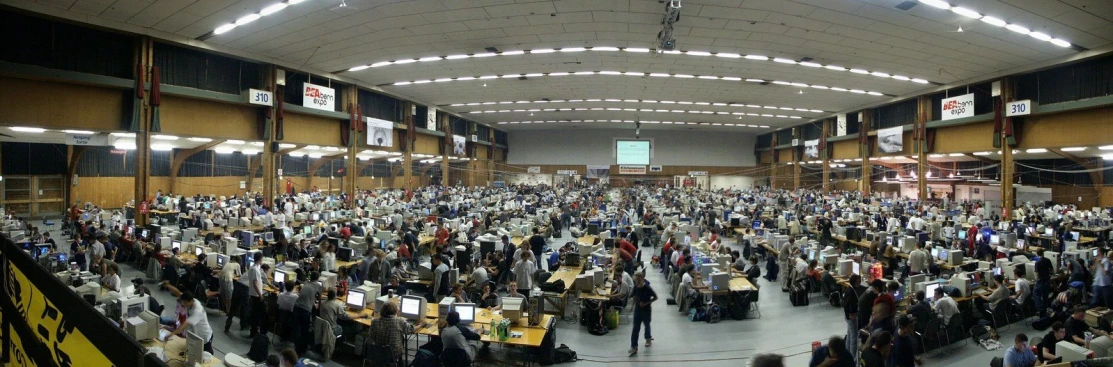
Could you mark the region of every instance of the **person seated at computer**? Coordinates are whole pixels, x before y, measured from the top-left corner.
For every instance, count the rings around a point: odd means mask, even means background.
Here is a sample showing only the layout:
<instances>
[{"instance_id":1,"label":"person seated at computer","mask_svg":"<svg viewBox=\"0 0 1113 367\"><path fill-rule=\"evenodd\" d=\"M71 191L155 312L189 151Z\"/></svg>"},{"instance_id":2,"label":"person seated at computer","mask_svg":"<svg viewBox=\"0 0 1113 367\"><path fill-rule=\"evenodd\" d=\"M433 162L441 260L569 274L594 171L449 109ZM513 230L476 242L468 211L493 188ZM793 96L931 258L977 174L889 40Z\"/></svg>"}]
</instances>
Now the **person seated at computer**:
<instances>
[{"instance_id":1,"label":"person seated at computer","mask_svg":"<svg viewBox=\"0 0 1113 367\"><path fill-rule=\"evenodd\" d=\"M624 307L627 299L633 290L633 279L627 272L614 272L613 281L611 284L611 291L609 295L609 299L604 303L604 307L608 308L617 306L620 307Z\"/></svg>"},{"instance_id":2,"label":"person seated at computer","mask_svg":"<svg viewBox=\"0 0 1113 367\"><path fill-rule=\"evenodd\" d=\"M993 276L994 283L995 286L988 295L984 294L979 295L975 300L979 307L984 313L988 312L990 314L997 311L1000 302L1009 299L1009 290L1004 281L1004 276L999 274Z\"/></svg>"},{"instance_id":3,"label":"person seated at computer","mask_svg":"<svg viewBox=\"0 0 1113 367\"><path fill-rule=\"evenodd\" d=\"M368 314L360 313L355 319L345 312L346 305L337 299L337 289L329 289L326 293L327 300L321 303L319 309L319 316L331 325L335 335L342 335L342 328L338 321L341 320L350 320L368 318Z\"/></svg>"},{"instance_id":4,"label":"person seated at computer","mask_svg":"<svg viewBox=\"0 0 1113 367\"><path fill-rule=\"evenodd\" d=\"M1051 324L1050 329L1039 344L1036 355L1038 360L1047 364L1062 363L1062 358L1057 355L1056 348L1056 344L1061 341L1066 340L1067 334L1067 330L1062 322L1057 321Z\"/></svg>"},{"instance_id":5,"label":"person seated at computer","mask_svg":"<svg viewBox=\"0 0 1113 367\"><path fill-rule=\"evenodd\" d=\"M1029 281L1026 278L1026 271L1024 266L1017 266L1013 268L1015 283L1015 294L1009 296L1010 300L1014 301L1016 307L1023 307L1032 293Z\"/></svg>"},{"instance_id":6,"label":"person seated at computer","mask_svg":"<svg viewBox=\"0 0 1113 367\"><path fill-rule=\"evenodd\" d=\"M459 325L460 321L460 314L455 311L450 311L445 319L446 325L440 332L440 337L444 350L457 349L464 351L465 355L460 357L466 357L467 359L464 364L469 365L474 358L475 352L473 345L468 342L480 340L480 333L486 334L485 328L481 326L481 330L479 334L464 325Z\"/></svg>"},{"instance_id":7,"label":"person seated at computer","mask_svg":"<svg viewBox=\"0 0 1113 367\"><path fill-rule=\"evenodd\" d=\"M350 227L350 224L346 224L341 227L338 232L339 237L346 241L352 236L352 231Z\"/></svg>"},{"instance_id":8,"label":"person seated at computer","mask_svg":"<svg viewBox=\"0 0 1113 367\"><path fill-rule=\"evenodd\" d=\"M105 290L110 291L121 292L119 270L118 265L113 263L107 266L105 275L101 279L101 285Z\"/></svg>"},{"instance_id":9,"label":"person seated at computer","mask_svg":"<svg viewBox=\"0 0 1113 367\"><path fill-rule=\"evenodd\" d=\"M451 293L448 297L453 297L457 303L466 303L470 302L467 294L463 285L458 283L452 285Z\"/></svg>"},{"instance_id":10,"label":"person seated at computer","mask_svg":"<svg viewBox=\"0 0 1113 367\"><path fill-rule=\"evenodd\" d=\"M683 274L681 280L681 287L685 290L685 294L701 289L708 288L702 281L700 272L693 266L686 266L680 270L682 271L687 270Z\"/></svg>"},{"instance_id":11,"label":"person seated at computer","mask_svg":"<svg viewBox=\"0 0 1113 367\"><path fill-rule=\"evenodd\" d=\"M1004 354L1003 367L1031 367L1037 365L1037 357L1032 351L1028 344L1028 337L1023 333L1018 333L1014 339L1014 343L1013 347L1007 349ZM1040 366L1046 365L1046 363L1039 363Z\"/></svg>"},{"instance_id":12,"label":"person seated at computer","mask_svg":"<svg viewBox=\"0 0 1113 367\"><path fill-rule=\"evenodd\" d=\"M401 362L405 354L404 350L408 335L414 333L414 327L405 319L396 316L399 308L394 303L388 302L383 305L380 311L381 317L373 322L368 331L370 342L375 345L388 347L392 352L391 356L397 361L399 367L402 366Z\"/></svg>"},{"instance_id":13,"label":"person seated at computer","mask_svg":"<svg viewBox=\"0 0 1113 367\"><path fill-rule=\"evenodd\" d=\"M823 267L818 265L818 260L814 260L809 261L807 267L806 273L808 277L812 278L817 281L821 280L825 271Z\"/></svg>"},{"instance_id":14,"label":"person seated at computer","mask_svg":"<svg viewBox=\"0 0 1113 367\"><path fill-rule=\"evenodd\" d=\"M1085 348L1089 348L1089 344L1085 338L1085 333L1088 332L1092 333L1094 338L1102 336L1108 336L1108 333L1097 328L1091 327L1085 322L1086 311L1088 310L1087 306L1082 305L1078 305L1073 307L1071 317L1067 319L1065 326L1066 330L1066 339L1076 344Z\"/></svg>"},{"instance_id":15,"label":"person seated at computer","mask_svg":"<svg viewBox=\"0 0 1113 367\"><path fill-rule=\"evenodd\" d=\"M500 301L499 297L495 291L495 285L491 282L486 282L482 284L482 288L479 299L475 300L478 307L492 309L500 306Z\"/></svg>"},{"instance_id":16,"label":"person seated at computer","mask_svg":"<svg viewBox=\"0 0 1113 367\"><path fill-rule=\"evenodd\" d=\"M299 295L295 290L297 283L294 279L289 279L283 283L283 292L277 296L277 304L279 311L286 311L293 312L295 304Z\"/></svg>"}]
</instances>

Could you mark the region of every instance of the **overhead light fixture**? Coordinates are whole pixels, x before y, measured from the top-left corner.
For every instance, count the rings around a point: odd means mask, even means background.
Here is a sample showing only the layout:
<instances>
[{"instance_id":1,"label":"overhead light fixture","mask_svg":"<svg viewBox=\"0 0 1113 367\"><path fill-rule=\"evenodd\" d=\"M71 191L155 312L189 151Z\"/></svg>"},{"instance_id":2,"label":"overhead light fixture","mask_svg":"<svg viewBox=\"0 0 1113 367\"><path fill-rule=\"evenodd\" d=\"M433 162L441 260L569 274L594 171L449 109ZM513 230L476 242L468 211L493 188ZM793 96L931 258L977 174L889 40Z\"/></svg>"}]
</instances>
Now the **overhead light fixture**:
<instances>
[{"instance_id":1,"label":"overhead light fixture","mask_svg":"<svg viewBox=\"0 0 1113 367\"><path fill-rule=\"evenodd\" d=\"M1105 160L1113 160L1113 154L1106 154L1101 156Z\"/></svg>"},{"instance_id":2,"label":"overhead light fixture","mask_svg":"<svg viewBox=\"0 0 1113 367\"><path fill-rule=\"evenodd\" d=\"M310 153L307 155L311 158L317 159L318 158L322 158L323 156L323 154L319 153Z\"/></svg>"},{"instance_id":3,"label":"overhead light fixture","mask_svg":"<svg viewBox=\"0 0 1113 367\"><path fill-rule=\"evenodd\" d=\"M1033 149L1028 149L1024 152L1029 153L1034 153L1032 154L1039 153L1044 153L1048 152L1048 150L1043 148L1031 148Z\"/></svg>"},{"instance_id":4,"label":"overhead light fixture","mask_svg":"<svg viewBox=\"0 0 1113 367\"><path fill-rule=\"evenodd\" d=\"M235 25L238 26L242 26L246 24L250 23L261 18L261 15L257 14L258 13L254 13L240 18L236 20Z\"/></svg>"},{"instance_id":5,"label":"overhead light fixture","mask_svg":"<svg viewBox=\"0 0 1113 367\"><path fill-rule=\"evenodd\" d=\"M156 151L170 151L174 148L172 145L166 144L151 144L151 150Z\"/></svg>"},{"instance_id":6,"label":"overhead light fixture","mask_svg":"<svg viewBox=\"0 0 1113 367\"><path fill-rule=\"evenodd\" d=\"M218 147L214 149L214 152L218 154L231 154L235 152L235 149L228 147Z\"/></svg>"},{"instance_id":7,"label":"overhead light fixture","mask_svg":"<svg viewBox=\"0 0 1113 367\"><path fill-rule=\"evenodd\" d=\"M943 154L930 154L929 157L934 158L940 158L946 156Z\"/></svg>"},{"instance_id":8,"label":"overhead light fixture","mask_svg":"<svg viewBox=\"0 0 1113 367\"><path fill-rule=\"evenodd\" d=\"M242 140L228 140L224 143L229 144L241 145L246 143Z\"/></svg>"},{"instance_id":9,"label":"overhead light fixture","mask_svg":"<svg viewBox=\"0 0 1113 367\"><path fill-rule=\"evenodd\" d=\"M944 1L940 0L919 0L920 2L937 8L946 10L950 8L950 4Z\"/></svg>"},{"instance_id":10,"label":"overhead light fixture","mask_svg":"<svg viewBox=\"0 0 1113 367\"><path fill-rule=\"evenodd\" d=\"M236 24L234 24L228 23L230 24L225 24L220 26L216 28L213 32L215 35L219 35L227 32L230 31L236 27Z\"/></svg>"},{"instance_id":11,"label":"overhead light fixture","mask_svg":"<svg viewBox=\"0 0 1113 367\"><path fill-rule=\"evenodd\" d=\"M254 155L259 153L259 151L254 149L245 149L241 151L244 155Z\"/></svg>"},{"instance_id":12,"label":"overhead light fixture","mask_svg":"<svg viewBox=\"0 0 1113 367\"><path fill-rule=\"evenodd\" d=\"M284 149L293 148L297 146L295 144L285 143L281 143L280 142L279 147Z\"/></svg>"},{"instance_id":13,"label":"overhead light fixture","mask_svg":"<svg viewBox=\"0 0 1113 367\"><path fill-rule=\"evenodd\" d=\"M1086 147L1068 147L1060 149L1065 152L1072 152L1083 151L1087 149Z\"/></svg>"},{"instance_id":14,"label":"overhead light fixture","mask_svg":"<svg viewBox=\"0 0 1113 367\"><path fill-rule=\"evenodd\" d=\"M187 139L187 140L195 142L210 142L213 140L209 138L195 137L191 137Z\"/></svg>"},{"instance_id":15,"label":"overhead light fixture","mask_svg":"<svg viewBox=\"0 0 1113 367\"><path fill-rule=\"evenodd\" d=\"M949 156L954 157L961 157L966 155L963 153L950 153Z\"/></svg>"},{"instance_id":16,"label":"overhead light fixture","mask_svg":"<svg viewBox=\"0 0 1113 367\"><path fill-rule=\"evenodd\" d=\"M741 81L743 78L736 77L703 75L681 74L657 73L651 73L647 76L654 77L670 77L682 79L712 79L726 81ZM617 76L628 76L645 77L644 73L631 74L614 71L579 71L571 73L572 75L581 76L592 76L596 75ZM400 86L431 83L435 81L440 82L463 81L462 77L450 78L440 78L433 80L426 79L422 80L406 81L402 81L391 83L388 85ZM875 96L884 96L885 94L878 92L843 88L831 87L828 90L843 92L850 92L858 94L867 94ZM528 74L516 73L510 74L478 77L480 79L513 78L523 77ZM805 83L798 83L786 81L773 81L772 84L800 87L810 87L810 85ZM744 79L748 82L755 82L764 83L766 80L758 79ZM926 83L926 80L918 79L913 79L910 81L918 83L922 82ZM529 73L532 74L542 74L545 76L553 76L554 73ZM869 74L870 72L862 70L862 73ZM885 75L888 79L888 74L882 73L877 73ZM475 77L467 77L469 81Z\"/></svg>"},{"instance_id":17,"label":"overhead light fixture","mask_svg":"<svg viewBox=\"0 0 1113 367\"><path fill-rule=\"evenodd\" d=\"M61 130L65 133L79 135L90 135L95 134L95 132L86 130L72 130L68 129L66 130Z\"/></svg>"},{"instance_id":18,"label":"overhead light fixture","mask_svg":"<svg viewBox=\"0 0 1113 367\"><path fill-rule=\"evenodd\" d=\"M135 137L135 134L133 133L111 133L110 135L118 137Z\"/></svg>"},{"instance_id":19,"label":"overhead light fixture","mask_svg":"<svg viewBox=\"0 0 1113 367\"><path fill-rule=\"evenodd\" d=\"M982 18L982 14L970 9L962 7L956 7L951 8L950 10L955 13L969 18L978 19Z\"/></svg>"},{"instance_id":20,"label":"overhead light fixture","mask_svg":"<svg viewBox=\"0 0 1113 367\"><path fill-rule=\"evenodd\" d=\"M42 133L46 131L47 130L43 128L31 127L25 127L18 126L14 127L10 127L11 131L30 133Z\"/></svg>"},{"instance_id":21,"label":"overhead light fixture","mask_svg":"<svg viewBox=\"0 0 1113 367\"><path fill-rule=\"evenodd\" d=\"M260 15L266 16L274 13L284 9L290 5L286 3L276 3L265 8L260 11Z\"/></svg>"},{"instance_id":22,"label":"overhead light fixture","mask_svg":"<svg viewBox=\"0 0 1113 367\"><path fill-rule=\"evenodd\" d=\"M1105 146L1101 146L1097 148L1100 150L1113 150L1113 145L1107 145Z\"/></svg>"},{"instance_id":23,"label":"overhead light fixture","mask_svg":"<svg viewBox=\"0 0 1113 367\"><path fill-rule=\"evenodd\" d=\"M978 152L972 153L973 155L980 156L986 156L992 154L992 152L984 151L982 152Z\"/></svg>"},{"instance_id":24,"label":"overhead light fixture","mask_svg":"<svg viewBox=\"0 0 1113 367\"><path fill-rule=\"evenodd\" d=\"M981 18L981 22L982 21L988 24L999 27L1003 27L1007 25L1007 22L999 18L994 17L990 16L985 16Z\"/></svg>"},{"instance_id":25,"label":"overhead light fixture","mask_svg":"<svg viewBox=\"0 0 1113 367\"><path fill-rule=\"evenodd\" d=\"M113 145L114 149L127 150L135 150L137 145L133 142L118 142Z\"/></svg>"},{"instance_id":26,"label":"overhead light fixture","mask_svg":"<svg viewBox=\"0 0 1113 367\"><path fill-rule=\"evenodd\" d=\"M1026 27L1015 24L1010 24L1006 26L1006 30L1007 29L1014 32L1026 35L1030 33L1030 30Z\"/></svg>"},{"instance_id":27,"label":"overhead light fixture","mask_svg":"<svg viewBox=\"0 0 1113 367\"><path fill-rule=\"evenodd\" d=\"M171 141L180 139L179 138L179 137L171 135L152 135L151 138L157 140L171 140Z\"/></svg>"}]
</instances>

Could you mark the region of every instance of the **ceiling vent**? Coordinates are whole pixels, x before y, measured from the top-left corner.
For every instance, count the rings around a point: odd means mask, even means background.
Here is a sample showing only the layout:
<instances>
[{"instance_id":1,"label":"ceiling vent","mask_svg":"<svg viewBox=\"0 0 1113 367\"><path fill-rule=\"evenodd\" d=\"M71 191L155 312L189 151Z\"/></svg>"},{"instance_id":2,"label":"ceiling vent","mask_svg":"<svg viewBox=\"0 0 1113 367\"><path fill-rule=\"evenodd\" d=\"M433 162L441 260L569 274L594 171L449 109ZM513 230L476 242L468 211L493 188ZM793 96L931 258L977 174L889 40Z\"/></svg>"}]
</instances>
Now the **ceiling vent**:
<instances>
[{"instance_id":1,"label":"ceiling vent","mask_svg":"<svg viewBox=\"0 0 1113 367\"><path fill-rule=\"evenodd\" d=\"M903 11L906 11L918 5L918 3L913 1L903 1L894 7Z\"/></svg>"}]
</instances>

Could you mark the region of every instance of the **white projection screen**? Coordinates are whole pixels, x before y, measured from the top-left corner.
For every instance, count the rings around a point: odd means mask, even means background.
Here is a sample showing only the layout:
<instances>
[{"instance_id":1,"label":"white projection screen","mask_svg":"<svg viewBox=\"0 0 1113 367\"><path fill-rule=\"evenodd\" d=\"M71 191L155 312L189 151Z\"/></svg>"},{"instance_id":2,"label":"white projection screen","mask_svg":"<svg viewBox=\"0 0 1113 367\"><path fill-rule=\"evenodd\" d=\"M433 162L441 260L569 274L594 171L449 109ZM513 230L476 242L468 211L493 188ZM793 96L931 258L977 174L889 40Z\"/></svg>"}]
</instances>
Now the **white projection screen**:
<instances>
[{"instance_id":1,"label":"white projection screen","mask_svg":"<svg viewBox=\"0 0 1113 367\"><path fill-rule=\"evenodd\" d=\"M649 165L651 153L651 142L648 140L615 140L616 164L621 165Z\"/></svg>"}]
</instances>

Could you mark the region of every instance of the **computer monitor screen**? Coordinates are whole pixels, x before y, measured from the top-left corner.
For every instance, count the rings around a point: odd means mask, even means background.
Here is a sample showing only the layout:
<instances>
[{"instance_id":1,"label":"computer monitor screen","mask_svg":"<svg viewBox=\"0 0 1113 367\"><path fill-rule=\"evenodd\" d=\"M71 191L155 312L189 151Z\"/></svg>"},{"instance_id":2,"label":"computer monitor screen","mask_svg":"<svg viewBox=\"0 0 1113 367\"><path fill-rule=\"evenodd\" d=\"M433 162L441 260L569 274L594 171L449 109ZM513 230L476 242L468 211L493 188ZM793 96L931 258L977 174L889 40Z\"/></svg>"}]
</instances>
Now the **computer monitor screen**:
<instances>
[{"instance_id":1,"label":"computer monitor screen","mask_svg":"<svg viewBox=\"0 0 1113 367\"><path fill-rule=\"evenodd\" d=\"M349 290L347 294L346 304L350 307L357 308L361 308L365 306L365 294L362 292L353 290Z\"/></svg>"},{"instance_id":2,"label":"computer monitor screen","mask_svg":"<svg viewBox=\"0 0 1113 367\"><path fill-rule=\"evenodd\" d=\"M274 233L272 232L265 232L263 237L265 242L270 242L274 241Z\"/></svg>"},{"instance_id":3,"label":"computer monitor screen","mask_svg":"<svg viewBox=\"0 0 1113 367\"><path fill-rule=\"evenodd\" d=\"M1080 232L1076 231L1072 231L1071 233L1070 231L1070 236L1073 241L1080 241Z\"/></svg>"},{"instance_id":4,"label":"computer monitor screen","mask_svg":"<svg viewBox=\"0 0 1113 367\"><path fill-rule=\"evenodd\" d=\"M996 277L998 275L1002 275L1002 268L998 267L993 269L993 273Z\"/></svg>"},{"instance_id":5,"label":"computer monitor screen","mask_svg":"<svg viewBox=\"0 0 1113 367\"><path fill-rule=\"evenodd\" d=\"M1044 235L1047 236L1053 236L1054 234L1054 230L1051 228L1045 228Z\"/></svg>"},{"instance_id":6,"label":"computer monitor screen","mask_svg":"<svg viewBox=\"0 0 1113 367\"><path fill-rule=\"evenodd\" d=\"M925 293L927 298L932 299L936 289L940 287L941 285L937 283L925 286Z\"/></svg>"},{"instance_id":7,"label":"computer monitor screen","mask_svg":"<svg viewBox=\"0 0 1113 367\"><path fill-rule=\"evenodd\" d=\"M949 257L949 251L943 250L944 251L940 251L938 256L939 260L944 261L946 261Z\"/></svg>"},{"instance_id":8,"label":"computer monitor screen","mask_svg":"<svg viewBox=\"0 0 1113 367\"><path fill-rule=\"evenodd\" d=\"M967 236L967 232L965 231L959 231L958 234L958 239L961 240L966 240Z\"/></svg>"},{"instance_id":9,"label":"computer monitor screen","mask_svg":"<svg viewBox=\"0 0 1113 367\"><path fill-rule=\"evenodd\" d=\"M1093 257L1097 257L1100 249L1096 248L1092 250L1092 255Z\"/></svg>"},{"instance_id":10,"label":"computer monitor screen","mask_svg":"<svg viewBox=\"0 0 1113 367\"><path fill-rule=\"evenodd\" d=\"M286 273L281 271L278 271L274 272L274 282L279 283L285 282L286 278Z\"/></svg>"},{"instance_id":11,"label":"computer monitor screen","mask_svg":"<svg viewBox=\"0 0 1113 367\"><path fill-rule=\"evenodd\" d=\"M852 273L860 276L861 268L861 264L857 262L854 262L852 265Z\"/></svg>"},{"instance_id":12,"label":"computer monitor screen","mask_svg":"<svg viewBox=\"0 0 1113 367\"><path fill-rule=\"evenodd\" d=\"M407 316L416 317L420 312L421 303L419 298L410 296L403 296L400 301L400 312L403 316Z\"/></svg>"},{"instance_id":13,"label":"computer monitor screen","mask_svg":"<svg viewBox=\"0 0 1113 367\"><path fill-rule=\"evenodd\" d=\"M199 246L195 246L197 247L194 247L194 255L199 257L200 256L204 253L204 248Z\"/></svg>"},{"instance_id":14,"label":"computer monitor screen","mask_svg":"<svg viewBox=\"0 0 1113 367\"><path fill-rule=\"evenodd\" d=\"M761 228L762 224L762 222L758 220L755 220L752 225L752 228Z\"/></svg>"},{"instance_id":15,"label":"computer monitor screen","mask_svg":"<svg viewBox=\"0 0 1113 367\"><path fill-rule=\"evenodd\" d=\"M933 248L932 247L931 252L932 257L937 258L939 257L940 250L937 248Z\"/></svg>"},{"instance_id":16,"label":"computer monitor screen","mask_svg":"<svg viewBox=\"0 0 1113 367\"><path fill-rule=\"evenodd\" d=\"M144 228L141 232L140 238L146 239L150 238L149 237L150 232L149 229Z\"/></svg>"},{"instance_id":17,"label":"computer monitor screen","mask_svg":"<svg viewBox=\"0 0 1113 367\"><path fill-rule=\"evenodd\" d=\"M893 237L891 236L886 238L886 245L891 246L893 245Z\"/></svg>"},{"instance_id":18,"label":"computer monitor screen","mask_svg":"<svg viewBox=\"0 0 1113 367\"><path fill-rule=\"evenodd\" d=\"M226 255L222 254L218 254L217 260L217 264L220 268L221 267L226 263Z\"/></svg>"},{"instance_id":19,"label":"computer monitor screen","mask_svg":"<svg viewBox=\"0 0 1113 367\"><path fill-rule=\"evenodd\" d=\"M453 305L454 310L460 315L460 324L470 324L474 322L475 316L475 312L476 306L473 304L458 303Z\"/></svg>"},{"instance_id":20,"label":"computer monitor screen","mask_svg":"<svg viewBox=\"0 0 1113 367\"><path fill-rule=\"evenodd\" d=\"M310 226L303 226L302 229L303 234L307 236L312 234L312 227Z\"/></svg>"},{"instance_id":21,"label":"computer monitor screen","mask_svg":"<svg viewBox=\"0 0 1113 367\"><path fill-rule=\"evenodd\" d=\"M181 242L179 241L172 241L171 244L172 249L176 249L180 251L181 249Z\"/></svg>"},{"instance_id":22,"label":"computer monitor screen","mask_svg":"<svg viewBox=\"0 0 1113 367\"><path fill-rule=\"evenodd\" d=\"M999 244L999 236L995 234L990 236L990 244L995 244L993 245Z\"/></svg>"},{"instance_id":23,"label":"computer monitor screen","mask_svg":"<svg viewBox=\"0 0 1113 367\"><path fill-rule=\"evenodd\" d=\"M144 303L133 303L128 306L126 312L126 318L136 317L137 316L144 311Z\"/></svg>"},{"instance_id":24,"label":"computer monitor screen","mask_svg":"<svg viewBox=\"0 0 1113 367\"><path fill-rule=\"evenodd\" d=\"M903 286L900 287L900 288L895 291L894 291L893 295L895 302L899 302L898 303L902 301L904 296L905 290Z\"/></svg>"}]
</instances>

